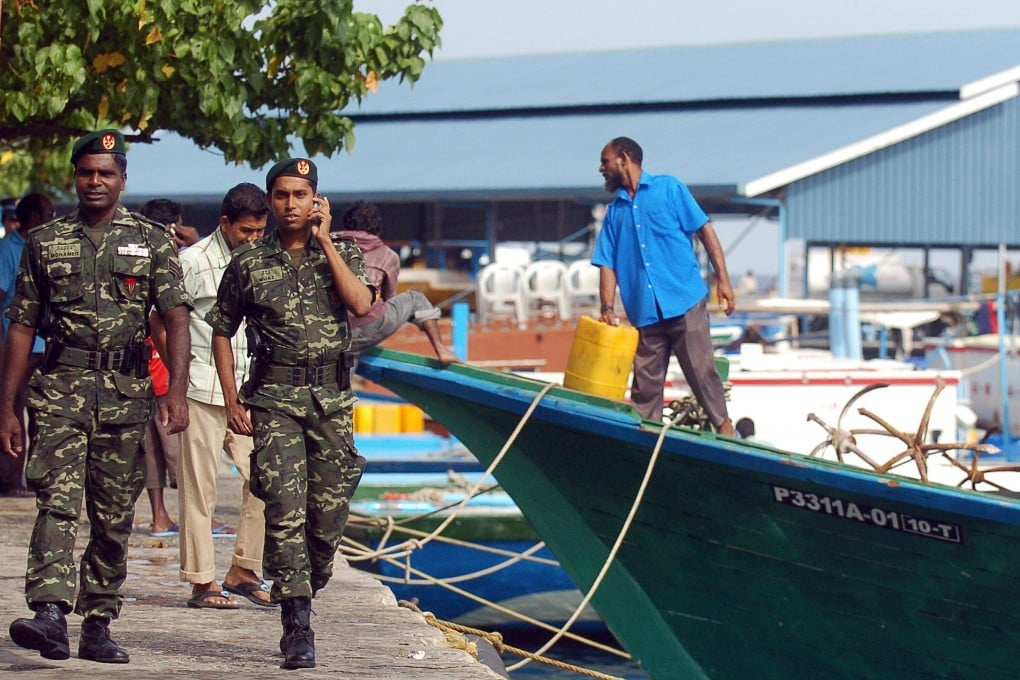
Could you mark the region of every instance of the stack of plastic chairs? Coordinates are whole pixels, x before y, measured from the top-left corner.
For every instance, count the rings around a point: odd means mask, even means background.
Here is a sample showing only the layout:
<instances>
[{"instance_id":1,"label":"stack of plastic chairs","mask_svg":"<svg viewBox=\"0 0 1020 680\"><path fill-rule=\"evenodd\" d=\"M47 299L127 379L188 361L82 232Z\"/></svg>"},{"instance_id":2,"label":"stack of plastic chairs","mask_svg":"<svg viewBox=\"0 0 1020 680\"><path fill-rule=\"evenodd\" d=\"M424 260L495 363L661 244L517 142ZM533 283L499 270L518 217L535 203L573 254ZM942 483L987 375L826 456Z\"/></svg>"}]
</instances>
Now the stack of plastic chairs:
<instances>
[{"instance_id":1,"label":"stack of plastic chairs","mask_svg":"<svg viewBox=\"0 0 1020 680\"><path fill-rule=\"evenodd\" d=\"M528 318L523 271L521 267L497 262L486 265L480 270L477 279L476 309L480 323L488 323L498 317L513 317L520 326L526 324Z\"/></svg>"},{"instance_id":2,"label":"stack of plastic chairs","mask_svg":"<svg viewBox=\"0 0 1020 680\"><path fill-rule=\"evenodd\" d=\"M529 313L535 318L545 315L544 309L545 305L553 305L560 320L570 318L567 294L567 267L564 263L554 260L542 260L530 263L524 270L525 296Z\"/></svg>"},{"instance_id":3,"label":"stack of plastic chairs","mask_svg":"<svg viewBox=\"0 0 1020 680\"><path fill-rule=\"evenodd\" d=\"M599 293L600 285L600 269L586 260L578 260L571 263L567 270L566 285L568 309L572 318L587 312L597 318L600 301Z\"/></svg>"}]
</instances>

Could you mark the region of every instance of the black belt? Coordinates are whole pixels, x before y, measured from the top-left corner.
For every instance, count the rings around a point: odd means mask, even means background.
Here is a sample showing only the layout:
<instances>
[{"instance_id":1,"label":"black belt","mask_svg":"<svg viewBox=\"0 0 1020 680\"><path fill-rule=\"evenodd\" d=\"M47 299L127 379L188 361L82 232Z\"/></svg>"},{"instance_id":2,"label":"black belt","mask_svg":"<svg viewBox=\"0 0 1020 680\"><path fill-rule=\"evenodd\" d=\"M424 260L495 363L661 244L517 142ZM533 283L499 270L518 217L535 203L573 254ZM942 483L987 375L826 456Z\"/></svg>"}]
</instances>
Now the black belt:
<instances>
[{"instance_id":1,"label":"black belt","mask_svg":"<svg viewBox=\"0 0 1020 680\"><path fill-rule=\"evenodd\" d=\"M120 370L124 363L127 353L127 349L123 348L107 351L90 351L67 346L57 343L53 351L52 361L59 364L75 367L102 370Z\"/></svg>"},{"instance_id":2,"label":"black belt","mask_svg":"<svg viewBox=\"0 0 1020 680\"><path fill-rule=\"evenodd\" d=\"M271 365L266 373L265 381L271 383L282 384L294 386L318 386L338 383L338 369L340 365L336 362L311 367L282 365Z\"/></svg>"}]
</instances>

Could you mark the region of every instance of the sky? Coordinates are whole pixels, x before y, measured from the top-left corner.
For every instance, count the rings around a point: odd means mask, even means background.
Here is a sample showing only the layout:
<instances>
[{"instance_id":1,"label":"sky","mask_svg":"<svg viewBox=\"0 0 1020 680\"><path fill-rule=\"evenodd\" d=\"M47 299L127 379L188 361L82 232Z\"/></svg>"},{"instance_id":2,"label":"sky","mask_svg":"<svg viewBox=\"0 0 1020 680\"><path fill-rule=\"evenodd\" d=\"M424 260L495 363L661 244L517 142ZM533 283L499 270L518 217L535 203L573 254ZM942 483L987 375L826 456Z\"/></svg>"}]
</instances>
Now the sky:
<instances>
[{"instance_id":1,"label":"sky","mask_svg":"<svg viewBox=\"0 0 1020 680\"><path fill-rule=\"evenodd\" d=\"M441 33L442 45L433 58L439 60L565 52L599 51L687 44L705 44L977 29L1020 27L1020 0L780 0L495 0L434 0L444 22ZM749 226L748 221L720 222L715 223L726 252L731 276L738 281L742 273L752 269L767 282L779 267L778 226L763 220ZM354 0L355 11L376 13L387 26L400 16L411 0ZM934 263L957 269L959 264L954 260ZM905 259L912 261L920 256L907 252ZM762 253L777 253L774 258L761 258Z\"/></svg>"},{"instance_id":2,"label":"sky","mask_svg":"<svg viewBox=\"0 0 1020 680\"><path fill-rule=\"evenodd\" d=\"M424 0L438 8L445 23L441 33L443 45L434 58L445 59L618 49L686 44L704 44L853 35L958 30L981 28L1020 27L1020 0L786 0L538 0ZM355 11L373 12L388 24L400 15L410 0L354 0Z\"/></svg>"}]
</instances>

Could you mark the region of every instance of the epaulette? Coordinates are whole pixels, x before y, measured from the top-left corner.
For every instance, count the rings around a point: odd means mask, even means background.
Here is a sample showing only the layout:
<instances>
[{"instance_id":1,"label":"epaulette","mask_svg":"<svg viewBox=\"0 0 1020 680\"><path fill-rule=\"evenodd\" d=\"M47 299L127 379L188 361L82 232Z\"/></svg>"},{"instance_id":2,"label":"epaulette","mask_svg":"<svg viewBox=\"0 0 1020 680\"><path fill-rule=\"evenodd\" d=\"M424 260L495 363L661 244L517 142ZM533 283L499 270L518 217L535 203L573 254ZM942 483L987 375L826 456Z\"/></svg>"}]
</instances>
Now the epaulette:
<instances>
[{"instance_id":1,"label":"epaulette","mask_svg":"<svg viewBox=\"0 0 1020 680\"><path fill-rule=\"evenodd\" d=\"M26 232L26 236L29 236L34 233L42 229L47 227L63 218L59 217L44 223L31 228Z\"/></svg>"},{"instance_id":2,"label":"epaulette","mask_svg":"<svg viewBox=\"0 0 1020 680\"><path fill-rule=\"evenodd\" d=\"M131 217L152 227L157 228L165 232L169 235L170 231L168 225L166 225L151 219L140 213L132 211L128 211Z\"/></svg>"},{"instance_id":3,"label":"epaulette","mask_svg":"<svg viewBox=\"0 0 1020 680\"><path fill-rule=\"evenodd\" d=\"M50 227L59 222L64 222L69 219L69 215L61 215L41 224L37 225L24 233L26 237L44 228Z\"/></svg>"}]
</instances>

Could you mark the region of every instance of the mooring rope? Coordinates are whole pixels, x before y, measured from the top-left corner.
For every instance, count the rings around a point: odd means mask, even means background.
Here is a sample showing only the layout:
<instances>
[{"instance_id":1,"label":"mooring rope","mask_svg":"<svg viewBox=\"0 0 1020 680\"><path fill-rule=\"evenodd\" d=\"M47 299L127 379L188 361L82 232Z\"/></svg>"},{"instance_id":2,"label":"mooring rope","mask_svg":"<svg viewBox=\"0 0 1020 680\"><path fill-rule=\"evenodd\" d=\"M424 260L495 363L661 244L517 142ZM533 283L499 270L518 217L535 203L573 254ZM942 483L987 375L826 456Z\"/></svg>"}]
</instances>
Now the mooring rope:
<instances>
[{"instance_id":1,"label":"mooring rope","mask_svg":"<svg viewBox=\"0 0 1020 680\"><path fill-rule=\"evenodd\" d=\"M447 634L453 632L462 635L475 635L489 643L500 654L511 653L532 661L536 661L576 673L601 680L625 680L617 676L609 675L590 669L570 664L519 648L505 643L501 634L489 632L438 619L435 615L430 612L423 611L413 603L401 600L398 605L421 614L429 624ZM466 640L451 645L457 648L472 652L470 643ZM477 653L472 654L477 659ZM514 670L511 666L508 671Z\"/></svg>"},{"instance_id":2,"label":"mooring rope","mask_svg":"<svg viewBox=\"0 0 1020 680\"><path fill-rule=\"evenodd\" d=\"M654 447L644 475L633 502L617 537L593 583L573 614L562 627L560 632L555 635L537 651L535 655L543 655L562 638L564 632L570 628L583 611L599 589L628 533L634 518L641 505L668 431L675 425L678 416L664 424ZM530 662L527 658L509 667L507 671L515 671Z\"/></svg>"},{"instance_id":3,"label":"mooring rope","mask_svg":"<svg viewBox=\"0 0 1020 680\"><path fill-rule=\"evenodd\" d=\"M555 632L561 629L550 624L509 608L454 585L447 580L434 577L426 572L410 567L410 572L427 583L444 588L460 596L512 618L549 632ZM624 651L589 638L567 631L564 637L606 653L625 659L631 659L630 655ZM405 566L389 558L381 558L389 563L399 567Z\"/></svg>"},{"instance_id":4,"label":"mooring rope","mask_svg":"<svg viewBox=\"0 0 1020 680\"><path fill-rule=\"evenodd\" d=\"M441 534L456 518L458 514L479 491L484 483L503 459L541 400L552 388L558 386L554 383L549 383L539 391L508 440L480 478L465 495L450 515L425 537L386 548L378 549L372 555L368 555L361 558L382 557L397 553L406 554L407 549L419 549ZM384 540L388 540L390 533L389 529L384 536Z\"/></svg>"}]
</instances>

